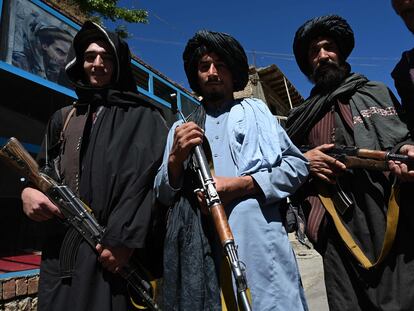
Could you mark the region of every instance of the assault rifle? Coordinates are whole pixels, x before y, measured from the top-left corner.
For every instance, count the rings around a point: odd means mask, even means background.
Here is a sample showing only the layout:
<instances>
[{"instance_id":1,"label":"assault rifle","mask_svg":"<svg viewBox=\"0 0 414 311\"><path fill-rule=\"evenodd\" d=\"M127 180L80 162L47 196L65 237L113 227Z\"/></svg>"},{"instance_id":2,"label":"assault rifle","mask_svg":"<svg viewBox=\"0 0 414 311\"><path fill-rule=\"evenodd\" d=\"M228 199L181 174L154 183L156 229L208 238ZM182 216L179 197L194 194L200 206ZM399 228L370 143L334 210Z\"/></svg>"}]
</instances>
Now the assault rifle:
<instances>
[{"instance_id":1,"label":"assault rifle","mask_svg":"<svg viewBox=\"0 0 414 311\"><path fill-rule=\"evenodd\" d=\"M373 170L388 171L388 161L391 160L407 164L409 170L414 169L414 160L406 155L399 154L383 151L374 150L345 146L337 146L322 152L340 161L345 164L347 168L360 168ZM299 148L302 153L304 153L316 147L302 146Z\"/></svg>"},{"instance_id":2,"label":"assault rifle","mask_svg":"<svg viewBox=\"0 0 414 311\"><path fill-rule=\"evenodd\" d=\"M194 147L192 158L192 162L197 173L201 187L201 190L205 197L207 206L211 214L218 236L231 269L237 290L237 298L238 310L245 311L252 311L248 295L248 288L244 268L244 266L239 259L237 249L232 232L225 213L224 208L217 191L204 150L200 145ZM177 108L173 106L172 109L174 113L179 112L181 117L184 122L187 122L186 118Z\"/></svg>"},{"instance_id":3,"label":"assault rifle","mask_svg":"<svg viewBox=\"0 0 414 311\"><path fill-rule=\"evenodd\" d=\"M97 221L93 215L91 209L76 196L70 188L57 182L46 174L40 171L38 165L16 138L12 137L9 140L0 151L0 159L20 173L32 183L54 203L59 208L67 222L76 229L92 248L96 251L96 245L101 242L105 229ZM133 305L140 309L160 310L152 297L152 288L150 283L141 277L142 269L138 264L130 261L127 265L121 268L118 273L127 281L127 285L131 296L138 297L145 303L146 307L140 305L131 297Z\"/></svg>"}]
</instances>

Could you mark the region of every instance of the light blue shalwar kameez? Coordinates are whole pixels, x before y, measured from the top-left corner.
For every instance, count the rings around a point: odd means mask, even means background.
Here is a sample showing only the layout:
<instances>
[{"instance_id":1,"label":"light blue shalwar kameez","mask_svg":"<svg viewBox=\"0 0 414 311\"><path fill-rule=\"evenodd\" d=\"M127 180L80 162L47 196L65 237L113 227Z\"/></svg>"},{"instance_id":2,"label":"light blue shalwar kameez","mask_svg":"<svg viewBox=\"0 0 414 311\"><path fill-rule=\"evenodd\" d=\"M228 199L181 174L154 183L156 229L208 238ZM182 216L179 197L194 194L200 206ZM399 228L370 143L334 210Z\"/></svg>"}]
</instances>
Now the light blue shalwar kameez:
<instances>
[{"instance_id":1,"label":"light blue shalwar kameez","mask_svg":"<svg viewBox=\"0 0 414 311\"><path fill-rule=\"evenodd\" d=\"M308 310L296 261L286 231L282 224L279 209L279 202L296 191L308 176L308 162L293 144L264 103L256 99L245 99L241 101L233 101L218 110L206 110L205 133L211 147L216 175L228 177L251 175L262 190L262 195L236 201L225 207L229 222L237 245L240 259L246 266L247 280L252 296L252 308L257 311L274 310ZM174 130L181 122L175 123L169 133L163 161L155 180L155 191L158 201L170 206L178 189L174 189L169 185L168 174L168 156L173 143Z\"/></svg>"}]
</instances>

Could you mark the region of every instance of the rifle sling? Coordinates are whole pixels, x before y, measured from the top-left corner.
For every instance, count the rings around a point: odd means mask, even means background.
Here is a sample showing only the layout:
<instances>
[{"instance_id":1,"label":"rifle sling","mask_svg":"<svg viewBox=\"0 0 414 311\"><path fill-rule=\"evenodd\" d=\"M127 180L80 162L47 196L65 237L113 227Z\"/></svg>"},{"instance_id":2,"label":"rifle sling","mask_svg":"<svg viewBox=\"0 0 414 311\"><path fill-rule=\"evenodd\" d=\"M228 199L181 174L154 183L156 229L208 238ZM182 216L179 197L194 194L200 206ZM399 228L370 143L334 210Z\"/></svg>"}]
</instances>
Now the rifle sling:
<instances>
[{"instance_id":1,"label":"rifle sling","mask_svg":"<svg viewBox=\"0 0 414 311\"><path fill-rule=\"evenodd\" d=\"M71 118L74 114L76 112L76 108L74 107L72 107L68 112L63 110L62 111L63 114L67 114L65 115L67 116L63 115L62 114L62 118L64 121L61 132L60 133L60 142L63 142L64 139L63 134L65 131L68 125Z\"/></svg>"},{"instance_id":2,"label":"rifle sling","mask_svg":"<svg viewBox=\"0 0 414 311\"><path fill-rule=\"evenodd\" d=\"M397 187L393 187L389 200L388 208L386 218L386 230L384 236L384 240L380 254L374 263L371 262L353 238L351 233L346 228L337 212L332 199L326 188L323 185L319 184L317 186L321 202L332 218L340 236L351 253L357 260L364 269L370 269L381 263L385 258L389 252L393 244L395 238L399 215L399 206L396 200L399 190Z\"/></svg>"}]
</instances>

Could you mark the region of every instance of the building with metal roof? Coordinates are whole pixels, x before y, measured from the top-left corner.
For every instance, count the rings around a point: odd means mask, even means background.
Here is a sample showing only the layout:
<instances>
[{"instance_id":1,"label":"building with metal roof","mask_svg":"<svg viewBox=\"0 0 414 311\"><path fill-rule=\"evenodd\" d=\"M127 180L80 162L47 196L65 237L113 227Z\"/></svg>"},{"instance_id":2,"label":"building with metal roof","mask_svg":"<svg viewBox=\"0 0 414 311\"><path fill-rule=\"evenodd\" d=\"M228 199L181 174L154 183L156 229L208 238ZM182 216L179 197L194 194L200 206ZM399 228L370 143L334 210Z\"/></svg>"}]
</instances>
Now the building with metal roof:
<instances>
[{"instance_id":1,"label":"building with metal roof","mask_svg":"<svg viewBox=\"0 0 414 311\"><path fill-rule=\"evenodd\" d=\"M267 66L258 68L254 67L250 67L249 74L249 81L245 89L242 91L235 93L235 98L250 97L255 97L263 100L268 106L271 112L281 121L285 120L290 109L299 105L304 101L302 96L288 79L284 73L274 64Z\"/></svg>"}]
</instances>

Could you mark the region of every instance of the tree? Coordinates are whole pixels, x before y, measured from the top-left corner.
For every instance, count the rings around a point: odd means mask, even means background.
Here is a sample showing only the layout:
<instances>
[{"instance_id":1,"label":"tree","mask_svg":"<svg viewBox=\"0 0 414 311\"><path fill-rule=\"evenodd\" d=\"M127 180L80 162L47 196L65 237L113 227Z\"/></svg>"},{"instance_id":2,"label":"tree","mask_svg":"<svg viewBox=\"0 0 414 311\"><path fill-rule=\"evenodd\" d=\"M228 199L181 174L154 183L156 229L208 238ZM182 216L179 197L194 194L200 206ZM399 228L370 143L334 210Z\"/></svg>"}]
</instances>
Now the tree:
<instances>
[{"instance_id":1,"label":"tree","mask_svg":"<svg viewBox=\"0 0 414 311\"><path fill-rule=\"evenodd\" d=\"M117 6L118 0L73 0L79 7L85 13L90 16L93 16L94 13L98 13L101 17L115 21L120 19L125 21L129 23L147 23L148 13L147 11L139 9L133 9L121 8Z\"/></svg>"},{"instance_id":2,"label":"tree","mask_svg":"<svg viewBox=\"0 0 414 311\"><path fill-rule=\"evenodd\" d=\"M64 8L82 20L89 19L101 24L102 24L102 18L111 20L112 21L123 20L129 23L148 23L148 12L140 9L132 9L122 8L117 6L118 0L45 0L46 2L50 2L61 8ZM126 25L118 25L115 30L123 39L129 36L129 34Z\"/></svg>"}]
</instances>

